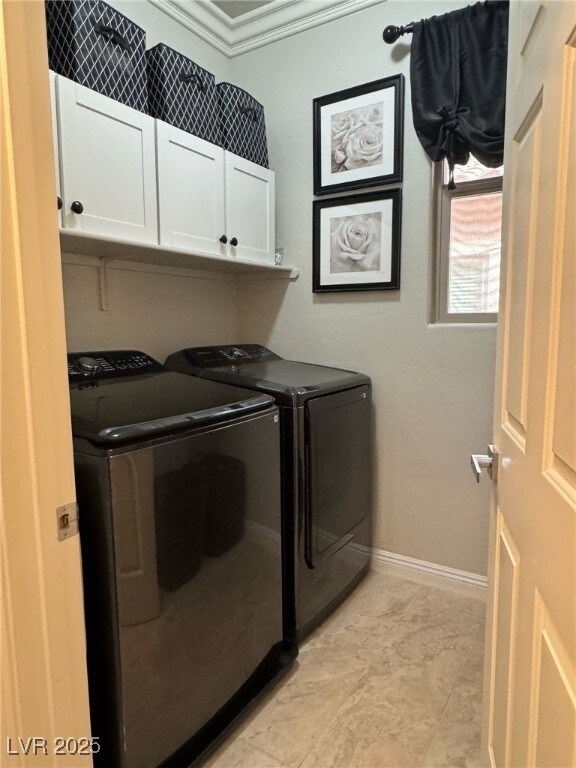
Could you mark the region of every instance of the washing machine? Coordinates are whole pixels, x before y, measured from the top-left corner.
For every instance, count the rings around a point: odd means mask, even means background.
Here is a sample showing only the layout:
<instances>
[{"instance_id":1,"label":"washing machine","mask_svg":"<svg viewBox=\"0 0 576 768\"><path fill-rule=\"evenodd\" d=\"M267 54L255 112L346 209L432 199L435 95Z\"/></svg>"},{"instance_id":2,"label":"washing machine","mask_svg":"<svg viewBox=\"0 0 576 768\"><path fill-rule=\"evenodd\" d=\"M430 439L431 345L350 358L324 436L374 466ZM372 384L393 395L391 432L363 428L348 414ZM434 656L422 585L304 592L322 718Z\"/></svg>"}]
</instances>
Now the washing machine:
<instances>
[{"instance_id":1,"label":"washing machine","mask_svg":"<svg viewBox=\"0 0 576 768\"><path fill-rule=\"evenodd\" d=\"M295 645L284 640L282 620L282 579L279 412L271 395L170 372L148 355L134 350L84 352L68 356L75 469L82 556L92 732L101 745L96 764L106 768L182 768L201 761L265 689L286 671L296 655Z\"/></svg>"},{"instance_id":2,"label":"washing machine","mask_svg":"<svg viewBox=\"0 0 576 768\"><path fill-rule=\"evenodd\" d=\"M284 618L286 637L298 642L327 617L357 585L369 569L371 545L371 380L361 373L284 359L261 345L242 344L231 346L198 347L180 350L169 356L165 364L169 369L218 382L232 384L273 396L280 410L281 432L284 583Z\"/></svg>"}]
</instances>

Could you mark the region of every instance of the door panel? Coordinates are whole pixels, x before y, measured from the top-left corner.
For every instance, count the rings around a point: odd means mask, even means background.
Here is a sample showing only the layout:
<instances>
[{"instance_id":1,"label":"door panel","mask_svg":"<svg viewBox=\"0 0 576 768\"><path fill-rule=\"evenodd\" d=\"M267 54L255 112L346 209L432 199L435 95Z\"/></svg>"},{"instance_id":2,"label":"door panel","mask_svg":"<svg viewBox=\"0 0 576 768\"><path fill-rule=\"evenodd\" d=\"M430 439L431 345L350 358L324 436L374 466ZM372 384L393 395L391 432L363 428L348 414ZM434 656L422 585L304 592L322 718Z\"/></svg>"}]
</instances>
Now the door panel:
<instances>
[{"instance_id":1,"label":"door panel","mask_svg":"<svg viewBox=\"0 0 576 768\"><path fill-rule=\"evenodd\" d=\"M494 640L496 650L495 659L495 667L492 672L493 680L493 709L491 715L492 730L491 741L494 764L504 766L509 764L509 746L513 701L514 644L516 631L516 610L518 594L519 568L520 564L518 553L500 516L500 531L497 546L498 591L495 599L496 633Z\"/></svg>"},{"instance_id":2,"label":"door panel","mask_svg":"<svg viewBox=\"0 0 576 768\"><path fill-rule=\"evenodd\" d=\"M574 764L574 713L575 699L574 684L576 673L573 662L559 635L557 628L539 592L537 592L535 602L535 618L534 651L532 669L533 685L529 764L542 768L555 768L559 766L570 766Z\"/></svg>"},{"instance_id":3,"label":"door panel","mask_svg":"<svg viewBox=\"0 0 576 768\"><path fill-rule=\"evenodd\" d=\"M275 185L274 172L226 151L225 156L226 178L226 231L229 241L235 237L238 241L237 247L229 246L231 255L252 260L274 263L275 231L274 215Z\"/></svg>"},{"instance_id":4,"label":"door panel","mask_svg":"<svg viewBox=\"0 0 576 768\"><path fill-rule=\"evenodd\" d=\"M574 256L576 240L576 186L573 181L576 176L576 40L573 36L566 48L564 81L566 85L561 133L565 156L559 163L559 183L565 202L557 211L559 238L558 248L562 255L553 297L552 320L558 339L551 371L549 386L553 390L551 406L554 420L552 431L552 467L569 485L574 484L576 475L576 431L568 416L576 412L576 388L574 384L574 373L576 366L576 293L573 288L576 284L576 266Z\"/></svg>"},{"instance_id":5,"label":"door panel","mask_svg":"<svg viewBox=\"0 0 576 768\"><path fill-rule=\"evenodd\" d=\"M201 253L226 255L226 246L218 241L225 233L224 196L224 150L219 147L161 121L156 121L158 170L160 230L160 243Z\"/></svg>"},{"instance_id":6,"label":"door panel","mask_svg":"<svg viewBox=\"0 0 576 768\"><path fill-rule=\"evenodd\" d=\"M516 135L514 144L516 177L513 184L514 196L511 203L513 227L510 235L515 251L523 255L515 265L510 288L515 300L510 305L510 317L507 342L508 347L515 350L515 354L510 356L507 379L506 422L523 448L526 435L526 427L530 348L528 343L531 333L532 301L536 228L537 224L537 199L541 145L541 99L532 105L527 118ZM522 211L524 215L514 215L515 211Z\"/></svg>"},{"instance_id":7,"label":"door panel","mask_svg":"<svg viewBox=\"0 0 576 768\"><path fill-rule=\"evenodd\" d=\"M502 296L498 338L494 441L501 457L492 515L489 618L486 664L483 746L485 762L498 768L536 766L571 768L576 760L576 696L575 692L576 606L576 488L574 435L576 382L574 314L576 303L574 214L576 175L574 164L574 68L576 33L576 4L563 0L530 3L512 0L510 14L503 223Z\"/></svg>"},{"instance_id":8,"label":"door panel","mask_svg":"<svg viewBox=\"0 0 576 768\"><path fill-rule=\"evenodd\" d=\"M58 77L57 82L62 188L64 202L63 217L64 228L110 237L157 244L158 240L156 178L153 118L62 77ZM71 211L72 201L80 201L85 209L80 215Z\"/></svg>"}]
</instances>

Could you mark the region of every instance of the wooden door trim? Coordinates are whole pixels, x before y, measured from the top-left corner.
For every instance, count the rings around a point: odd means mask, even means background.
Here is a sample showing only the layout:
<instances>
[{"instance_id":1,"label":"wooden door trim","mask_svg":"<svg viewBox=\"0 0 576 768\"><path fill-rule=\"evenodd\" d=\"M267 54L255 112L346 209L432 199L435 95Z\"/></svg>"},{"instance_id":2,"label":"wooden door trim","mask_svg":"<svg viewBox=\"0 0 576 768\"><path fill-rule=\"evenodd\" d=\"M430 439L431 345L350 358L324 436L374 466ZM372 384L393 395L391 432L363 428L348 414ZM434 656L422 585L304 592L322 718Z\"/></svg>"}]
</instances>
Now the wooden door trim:
<instances>
[{"instance_id":1,"label":"wooden door trim","mask_svg":"<svg viewBox=\"0 0 576 768\"><path fill-rule=\"evenodd\" d=\"M58 541L55 509L75 499L66 356L62 282L57 215L44 4L22 0L0 0L0 114L2 181L1 389L2 501L1 531L2 539L2 667L0 763L5 766L22 765L22 755L8 756L6 738L46 738L48 752L43 765L82 768L91 765L91 757L54 756L54 738L90 736L79 537Z\"/></svg>"}]
</instances>

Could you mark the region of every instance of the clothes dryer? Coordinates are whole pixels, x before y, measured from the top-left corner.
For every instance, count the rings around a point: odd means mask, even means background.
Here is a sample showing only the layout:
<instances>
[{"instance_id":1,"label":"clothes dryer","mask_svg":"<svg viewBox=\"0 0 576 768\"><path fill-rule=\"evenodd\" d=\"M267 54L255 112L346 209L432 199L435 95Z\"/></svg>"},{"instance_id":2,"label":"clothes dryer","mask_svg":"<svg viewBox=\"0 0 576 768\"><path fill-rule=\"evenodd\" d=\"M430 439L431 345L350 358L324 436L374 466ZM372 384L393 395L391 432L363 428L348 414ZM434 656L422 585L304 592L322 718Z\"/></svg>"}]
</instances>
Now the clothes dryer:
<instances>
[{"instance_id":1,"label":"clothes dryer","mask_svg":"<svg viewBox=\"0 0 576 768\"><path fill-rule=\"evenodd\" d=\"M371 539L371 380L361 373L284 359L258 344L183 349L169 356L165 364L169 369L273 395L280 410L282 449L282 487L284 578L284 619L287 636L298 642L333 611L361 580L369 568Z\"/></svg>"}]
</instances>

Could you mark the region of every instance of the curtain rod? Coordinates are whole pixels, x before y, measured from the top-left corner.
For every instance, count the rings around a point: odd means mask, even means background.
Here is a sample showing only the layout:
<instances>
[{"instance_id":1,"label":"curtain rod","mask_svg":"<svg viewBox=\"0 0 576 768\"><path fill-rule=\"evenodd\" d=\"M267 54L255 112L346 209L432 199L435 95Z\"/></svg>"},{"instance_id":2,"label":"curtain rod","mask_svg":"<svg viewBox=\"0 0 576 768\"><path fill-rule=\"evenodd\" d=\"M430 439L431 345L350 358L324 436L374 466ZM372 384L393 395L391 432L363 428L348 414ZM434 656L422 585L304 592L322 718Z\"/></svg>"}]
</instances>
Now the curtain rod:
<instances>
[{"instance_id":1,"label":"curtain rod","mask_svg":"<svg viewBox=\"0 0 576 768\"><path fill-rule=\"evenodd\" d=\"M411 22L405 26L400 26L390 25L385 28L382 34L383 40L388 44L392 44L396 42L401 35L414 32L415 22Z\"/></svg>"},{"instance_id":2,"label":"curtain rod","mask_svg":"<svg viewBox=\"0 0 576 768\"><path fill-rule=\"evenodd\" d=\"M383 31L382 36L385 43L392 44L396 42L399 38L405 34L413 33L416 23L417 22L411 22L404 26L388 25ZM483 6L493 5L494 0L484 0ZM465 6L469 8L473 6Z\"/></svg>"}]
</instances>

